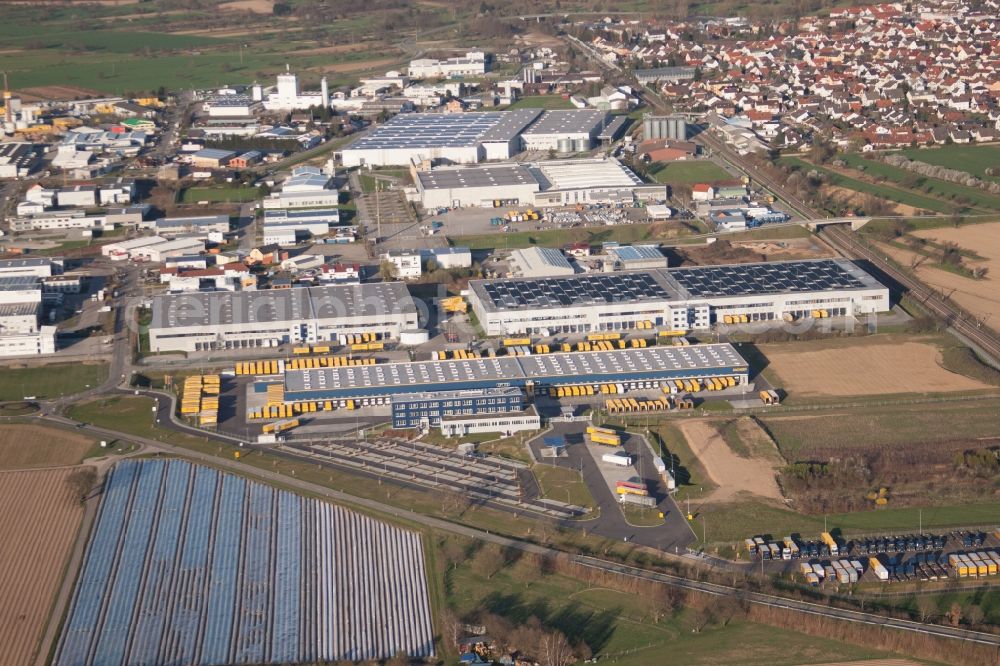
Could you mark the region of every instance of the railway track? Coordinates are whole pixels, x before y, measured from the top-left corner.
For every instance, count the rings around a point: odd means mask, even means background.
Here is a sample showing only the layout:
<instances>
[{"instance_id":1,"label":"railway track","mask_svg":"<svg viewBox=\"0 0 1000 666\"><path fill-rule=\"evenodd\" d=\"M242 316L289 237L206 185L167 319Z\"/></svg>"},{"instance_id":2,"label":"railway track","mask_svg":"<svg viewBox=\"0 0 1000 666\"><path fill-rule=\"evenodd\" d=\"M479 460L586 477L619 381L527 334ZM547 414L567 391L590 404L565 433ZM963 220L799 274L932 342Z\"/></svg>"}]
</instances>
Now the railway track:
<instances>
[{"instance_id":1,"label":"railway track","mask_svg":"<svg viewBox=\"0 0 1000 666\"><path fill-rule=\"evenodd\" d=\"M981 321L948 298L898 268L851 232L839 227L832 226L821 229L822 237L848 258L860 258L869 262L885 275L892 279L913 298L932 314L944 320L946 324L975 345L985 354L989 356L994 365L1000 365L1000 336Z\"/></svg>"},{"instance_id":2,"label":"railway track","mask_svg":"<svg viewBox=\"0 0 1000 666\"><path fill-rule=\"evenodd\" d=\"M738 590L729 586L695 580L668 574L664 574L584 556L572 557L574 562L582 566L616 573L634 578L667 584L671 586L721 597L733 597L753 604L793 611L804 614L820 616L873 626L878 626L944 638L956 639L1000 648L1000 635L991 634L880 616L860 611L836 608L826 605L761 593Z\"/></svg>"}]
</instances>

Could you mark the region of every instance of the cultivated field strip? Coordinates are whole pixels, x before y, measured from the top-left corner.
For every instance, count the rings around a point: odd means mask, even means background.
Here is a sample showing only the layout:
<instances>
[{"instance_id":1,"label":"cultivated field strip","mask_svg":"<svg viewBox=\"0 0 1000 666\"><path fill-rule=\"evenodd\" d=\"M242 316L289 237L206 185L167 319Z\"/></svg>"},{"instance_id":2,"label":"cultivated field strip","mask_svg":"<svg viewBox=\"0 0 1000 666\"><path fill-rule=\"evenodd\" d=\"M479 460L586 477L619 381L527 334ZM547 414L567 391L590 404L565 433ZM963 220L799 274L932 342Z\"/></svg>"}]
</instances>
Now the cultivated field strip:
<instances>
[{"instance_id":1,"label":"cultivated field strip","mask_svg":"<svg viewBox=\"0 0 1000 666\"><path fill-rule=\"evenodd\" d=\"M230 664L263 664L388 658L401 651L418 658L433 655L433 634L421 540L417 535L326 503L179 460L123 460L111 471L54 662L59 666Z\"/></svg>"},{"instance_id":2,"label":"cultivated field strip","mask_svg":"<svg viewBox=\"0 0 1000 666\"><path fill-rule=\"evenodd\" d=\"M65 467L52 469L0 472L0 534L4 535L0 542L0 666L22 666L33 662L44 630L45 623L58 588L80 524L82 506L66 479L79 468Z\"/></svg>"}]
</instances>

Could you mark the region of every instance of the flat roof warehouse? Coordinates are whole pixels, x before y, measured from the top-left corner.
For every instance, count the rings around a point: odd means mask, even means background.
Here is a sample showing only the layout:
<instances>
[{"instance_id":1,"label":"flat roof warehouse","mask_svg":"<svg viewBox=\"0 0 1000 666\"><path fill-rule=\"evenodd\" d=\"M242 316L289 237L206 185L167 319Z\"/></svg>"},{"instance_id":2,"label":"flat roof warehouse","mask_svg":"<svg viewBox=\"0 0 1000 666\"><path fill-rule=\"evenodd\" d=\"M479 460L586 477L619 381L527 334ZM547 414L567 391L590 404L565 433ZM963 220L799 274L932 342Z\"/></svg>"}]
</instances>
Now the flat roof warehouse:
<instances>
[{"instance_id":1,"label":"flat roof warehouse","mask_svg":"<svg viewBox=\"0 0 1000 666\"><path fill-rule=\"evenodd\" d=\"M206 326L261 322L271 323L333 317L374 315L383 312L413 313L416 307L404 284L399 282L380 283L241 292L218 292L160 295L153 299L153 318L149 329L166 329L176 327Z\"/></svg>"},{"instance_id":2,"label":"flat roof warehouse","mask_svg":"<svg viewBox=\"0 0 1000 666\"><path fill-rule=\"evenodd\" d=\"M684 301L712 297L728 297L881 288L880 283L849 261L826 259L811 261L797 261L667 269L547 278L515 278L491 281L475 280L469 284L488 311L557 308L573 305L603 304L651 301Z\"/></svg>"},{"instance_id":3,"label":"flat roof warehouse","mask_svg":"<svg viewBox=\"0 0 1000 666\"><path fill-rule=\"evenodd\" d=\"M318 400L344 397L377 396L412 393L477 389L509 386L524 387L530 382L541 385L571 382L577 383L622 381L746 373L747 363L730 344L709 344L686 347L651 347L584 354L572 353L437 361L388 363L364 366L287 371L285 375L285 401Z\"/></svg>"}]
</instances>

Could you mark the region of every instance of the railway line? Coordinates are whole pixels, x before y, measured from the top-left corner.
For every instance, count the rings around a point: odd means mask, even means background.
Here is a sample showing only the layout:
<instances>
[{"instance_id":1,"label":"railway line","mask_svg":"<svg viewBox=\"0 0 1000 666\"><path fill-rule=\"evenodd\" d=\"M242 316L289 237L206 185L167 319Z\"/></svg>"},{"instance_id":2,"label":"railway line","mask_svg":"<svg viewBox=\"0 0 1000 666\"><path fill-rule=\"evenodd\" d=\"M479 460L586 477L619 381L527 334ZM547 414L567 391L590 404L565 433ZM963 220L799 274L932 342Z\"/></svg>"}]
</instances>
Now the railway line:
<instances>
[{"instance_id":1,"label":"railway line","mask_svg":"<svg viewBox=\"0 0 1000 666\"><path fill-rule=\"evenodd\" d=\"M821 236L848 258L859 258L867 261L889 278L893 280L913 298L934 315L944 320L946 324L975 345L997 365L1000 365L1000 336L975 317L948 298L898 268L851 232L839 227L832 226L821 229Z\"/></svg>"}]
</instances>

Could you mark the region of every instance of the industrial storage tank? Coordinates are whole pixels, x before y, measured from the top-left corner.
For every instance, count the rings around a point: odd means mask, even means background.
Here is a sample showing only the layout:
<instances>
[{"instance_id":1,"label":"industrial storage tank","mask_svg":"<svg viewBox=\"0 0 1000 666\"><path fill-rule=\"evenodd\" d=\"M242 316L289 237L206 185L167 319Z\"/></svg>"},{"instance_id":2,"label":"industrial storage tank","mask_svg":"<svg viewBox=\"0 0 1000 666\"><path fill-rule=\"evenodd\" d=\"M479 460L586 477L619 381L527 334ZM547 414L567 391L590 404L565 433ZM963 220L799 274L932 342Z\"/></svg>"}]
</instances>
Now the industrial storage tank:
<instances>
[{"instance_id":1,"label":"industrial storage tank","mask_svg":"<svg viewBox=\"0 0 1000 666\"><path fill-rule=\"evenodd\" d=\"M557 144L558 148L558 152L563 153L568 153L573 152L573 139L564 138L563 139L559 139Z\"/></svg>"},{"instance_id":2,"label":"industrial storage tank","mask_svg":"<svg viewBox=\"0 0 1000 666\"><path fill-rule=\"evenodd\" d=\"M429 339L429 334L427 330L423 329L414 329L412 330L405 330L400 333L400 343L404 346L414 346L427 343Z\"/></svg>"},{"instance_id":3,"label":"industrial storage tank","mask_svg":"<svg viewBox=\"0 0 1000 666\"><path fill-rule=\"evenodd\" d=\"M591 150L592 146L592 142L590 138L584 139L578 139L574 141L574 148L576 152L585 152Z\"/></svg>"}]
</instances>

